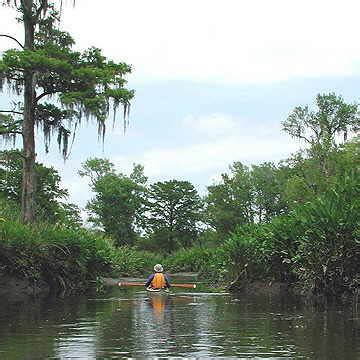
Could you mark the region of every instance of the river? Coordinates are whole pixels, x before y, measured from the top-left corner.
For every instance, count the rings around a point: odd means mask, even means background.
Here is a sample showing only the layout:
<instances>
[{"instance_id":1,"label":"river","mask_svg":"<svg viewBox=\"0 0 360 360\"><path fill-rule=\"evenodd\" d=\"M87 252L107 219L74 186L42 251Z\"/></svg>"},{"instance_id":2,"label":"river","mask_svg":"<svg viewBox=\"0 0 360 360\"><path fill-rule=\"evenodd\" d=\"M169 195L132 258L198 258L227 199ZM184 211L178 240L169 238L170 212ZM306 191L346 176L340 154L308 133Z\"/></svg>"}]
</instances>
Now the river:
<instances>
[{"instance_id":1,"label":"river","mask_svg":"<svg viewBox=\"0 0 360 360\"><path fill-rule=\"evenodd\" d=\"M306 304L298 298L287 296L243 296L231 294L188 291L173 291L170 295L150 294L141 289L124 289L114 288L101 295L91 294L79 296L12 301L1 299L0 322L0 359L92 359L138 357L219 357L273 359L285 358L292 359L360 359L360 320L354 304L339 305L323 305Z\"/></svg>"}]
</instances>

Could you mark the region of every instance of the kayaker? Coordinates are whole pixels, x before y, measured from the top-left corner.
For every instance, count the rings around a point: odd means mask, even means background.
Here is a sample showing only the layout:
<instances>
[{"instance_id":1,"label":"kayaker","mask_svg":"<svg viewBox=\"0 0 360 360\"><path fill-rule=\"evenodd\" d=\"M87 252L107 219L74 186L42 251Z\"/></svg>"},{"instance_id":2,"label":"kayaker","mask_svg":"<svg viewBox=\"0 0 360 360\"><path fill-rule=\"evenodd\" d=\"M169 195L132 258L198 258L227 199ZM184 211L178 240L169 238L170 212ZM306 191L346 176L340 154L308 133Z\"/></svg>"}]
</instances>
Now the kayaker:
<instances>
[{"instance_id":1,"label":"kayaker","mask_svg":"<svg viewBox=\"0 0 360 360\"><path fill-rule=\"evenodd\" d=\"M160 264L155 264L154 269L155 273L151 274L148 278L145 284L146 289L147 288L154 289L162 289L169 290L171 286L170 281L168 277L164 272L163 266Z\"/></svg>"}]
</instances>

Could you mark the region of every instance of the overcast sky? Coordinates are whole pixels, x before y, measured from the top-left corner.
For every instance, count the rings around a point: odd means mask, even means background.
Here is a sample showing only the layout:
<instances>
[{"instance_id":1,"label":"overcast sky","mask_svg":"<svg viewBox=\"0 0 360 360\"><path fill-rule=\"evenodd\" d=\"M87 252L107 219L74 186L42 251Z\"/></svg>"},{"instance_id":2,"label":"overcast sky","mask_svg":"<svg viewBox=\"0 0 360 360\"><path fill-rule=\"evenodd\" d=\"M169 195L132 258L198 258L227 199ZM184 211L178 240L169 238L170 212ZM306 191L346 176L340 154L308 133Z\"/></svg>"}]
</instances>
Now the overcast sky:
<instances>
[{"instance_id":1,"label":"overcast sky","mask_svg":"<svg viewBox=\"0 0 360 360\"><path fill-rule=\"evenodd\" d=\"M92 45L103 49L105 55L117 61L124 61L133 65L133 73L129 78L129 87L136 90L136 97L132 105L129 128L125 136L120 125L121 118L113 131L109 128L104 147L98 142L95 124L83 125L76 138L70 159L64 164L54 145L51 154L44 154L40 138L38 144L38 160L56 167L61 173L65 187L70 189L72 201L83 207L90 196L86 181L76 176L80 165L90 156L106 157L116 164L119 171L129 173L133 162L143 164L150 181L178 178L192 181L202 193L209 184L234 161L241 161L247 164L284 159L299 148L299 144L281 132L281 123L296 105L311 105L317 93L334 91L350 102L358 101L360 72L360 54L359 27L360 1L304 0L152 0L76 0L76 6L72 8L72 1L68 0L62 15L62 28L70 32L76 41L76 47L82 50ZM14 19L14 12L0 6L0 33L14 34L22 39L21 27ZM0 52L13 45L9 40L0 39ZM4 107L9 100L8 94L0 94L0 106Z\"/></svg>"}]
</instances>

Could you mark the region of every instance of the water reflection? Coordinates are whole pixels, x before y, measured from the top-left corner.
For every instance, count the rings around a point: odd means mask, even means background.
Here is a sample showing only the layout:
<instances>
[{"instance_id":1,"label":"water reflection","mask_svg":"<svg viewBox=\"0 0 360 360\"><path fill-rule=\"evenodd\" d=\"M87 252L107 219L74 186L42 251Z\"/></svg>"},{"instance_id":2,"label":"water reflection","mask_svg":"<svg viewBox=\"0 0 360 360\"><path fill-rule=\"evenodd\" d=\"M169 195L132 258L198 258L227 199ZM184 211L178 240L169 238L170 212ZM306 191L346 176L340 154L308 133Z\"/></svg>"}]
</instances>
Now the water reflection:
<instances>
[{"instance_id":1,"label":"water reflection","mask_svg":"<svg viewBox=\"0 0 360 360\"><path fill-rule=\"evenodd\" d=\"M165 294L149 293L148 296L146 303L150 306L153 311L153 319L157 322L163 322L163 321L165 317L165 310L169 308L171 300L170 296L169 294Z\"/></svg>"},{"instance_id":2,"label":"water reflection","mask_svg":"<svg viewBox=\"0 0 360 360\"><path fill-rule=\"evenodd\" d=\"M6 303L3 298L0 310L0 358L9 359L40 359L53 358L57 359L78 358L87 359L119 357L179 356L188 357L218 356L274 358L360 359L360 327L358 314L350 304L325 306L320 307L315 304L304 304L296 298L282 297L275 298L257 297L239 297L228 295L193 293L151 294L140 291L113 289L115 290L102 296L75 297L64 299L47 299L14 303Z\"/></svg>"},{"instance_id":3,"label":"water reflection","mask_svg":"<svg viewBox=\"0 0 360 360\"><path fill-rule=\"evenodd\" d=\"M194 302L194 297L184 295L148 293L139 304L134 315L135 332L134 335L139 341L134 351L138 354L150 355L159 354L174 354L179 353L180 349L186 347L189 341L183 335L189 333L192 339L196 330L196 321L191 322L184 320L183 308ZM191 308L188 309L189 313L191 313Z\"/></svg>"}]
</instances>

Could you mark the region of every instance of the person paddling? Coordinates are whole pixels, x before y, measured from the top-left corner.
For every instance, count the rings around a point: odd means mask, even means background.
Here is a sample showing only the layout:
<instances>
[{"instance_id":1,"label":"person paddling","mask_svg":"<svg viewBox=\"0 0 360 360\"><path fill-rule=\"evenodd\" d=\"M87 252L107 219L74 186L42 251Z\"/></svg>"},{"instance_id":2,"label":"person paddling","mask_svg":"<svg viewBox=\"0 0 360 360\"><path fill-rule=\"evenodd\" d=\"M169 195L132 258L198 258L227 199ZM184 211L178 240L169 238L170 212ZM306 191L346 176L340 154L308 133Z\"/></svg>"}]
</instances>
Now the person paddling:
<instances>
[{"instance_id":1,"label":"person paddling","mask_svg":"<svg viewBox=\"0 0 360 360\"><path fill-rule=\"evenodd\" d=\"M171 286L170 281L168 277L164 272L163 266L160 264L155 264L154 269L155 273L151 274L148 278L145 284L145 287L150 290L157 290L164 289L168 291L170 291L169 290Z\"/></svg>"}]
</instances>

